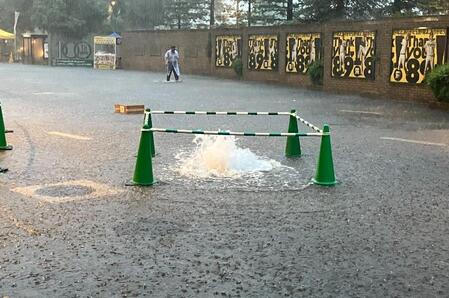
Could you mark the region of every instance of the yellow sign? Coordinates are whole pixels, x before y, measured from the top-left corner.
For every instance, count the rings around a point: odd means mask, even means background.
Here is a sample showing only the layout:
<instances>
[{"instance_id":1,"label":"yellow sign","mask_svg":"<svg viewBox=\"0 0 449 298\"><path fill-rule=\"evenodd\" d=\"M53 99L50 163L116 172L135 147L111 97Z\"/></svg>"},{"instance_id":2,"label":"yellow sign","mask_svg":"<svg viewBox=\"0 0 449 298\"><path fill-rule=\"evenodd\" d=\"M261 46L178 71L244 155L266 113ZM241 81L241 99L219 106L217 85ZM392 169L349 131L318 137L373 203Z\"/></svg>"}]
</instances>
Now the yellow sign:
<instances>
[{"instance_id":1,"label":"yellow sign","mask_svg":"<svg viewBox=\"0 0 449 298\"><path fill-rule=\"evenodd\" d=\"M253 70L265 70L272 71L278 69L278 35L250 35L248 42L248 69Z\"/></svg>"},{"instance_id":2,"label":"yellow sign","mask_svg":"<svg viewBox=\"0 0 449 298\"><path fill-rule=\"evenodd\" d=\"M102 36L95 36L94 39L94 43L100 45L115 45L116 43L116 37Z\"/></svg>"},{"instance_id":3,"label":"yellow sign","mask_svg":"<svg viewBox=\"0 0 449 298\"><path fill-rule=\"evenodd\" d=\"M417 84L422 83L425 77L426 73L434 69L436 65L444 64L445 60L447 39L447 29L438 29L425 28L421 29L395 30L392 35L392 51L390 81L397 83L410 83Z\"/></svg>"},{"instance_id":4,"label":"yellow sign","mask_svg":"<svg viewBox=\"0 0 449 298\"><path fill-rule=\"evenodd\" d=\"M375 79L375 52L376 46L375 42L376 36L376 31L362 31L360 32L336 32L333 34L332 51L332 77L348 78Z\"/></svg>"},{"instance_id":5,"label":"yellow sign","mask_svg":"<svg viewBox=\"0 0 449 298\"><path fill-rule=\"evenodd\" d=\"M286 66L285 71L288 73L300 73L304 74L307 73L309 65L318 60L320 60L321 46L321 33L296 33L294 34L288 34L286 42Z\"/></svg>"},{"instance_id":6,"label":"yellow sign","mask_svg":"<svg viewBox=\"0 0 449 298\"><path fill-rule=\"evenodd\" d=\"M227 36L216 36L216 54L215 65L218 67L231 67L233 62L236 58L241 56L241 36L237 35L229 35Z\"/></svg>"}]
</instances>

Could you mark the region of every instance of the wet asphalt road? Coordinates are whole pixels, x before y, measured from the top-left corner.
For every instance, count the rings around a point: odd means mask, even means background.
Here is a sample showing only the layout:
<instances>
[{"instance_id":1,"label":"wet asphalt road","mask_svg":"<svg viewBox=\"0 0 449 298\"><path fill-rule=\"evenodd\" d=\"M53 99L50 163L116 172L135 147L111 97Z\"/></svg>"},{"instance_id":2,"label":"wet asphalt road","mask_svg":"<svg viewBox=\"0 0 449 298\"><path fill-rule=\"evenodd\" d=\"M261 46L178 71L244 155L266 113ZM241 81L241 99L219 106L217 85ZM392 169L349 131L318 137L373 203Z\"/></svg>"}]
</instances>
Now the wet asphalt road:
<instances>
[{"instance_id":1,"label":"wet asphalt road","mask_svg":"<svg viewBox=\"0 0 449 298\"><path fill-rule=\"evenodd\" d=\"M417 103L378 100L284 87L187 75L181 84L162 83L163 74L126 71L94 71L90 69L60 68L0 64L0 97L7 129L16 131L6 136L15 150L0 153L0 166L9 168L9 172L0 176L0 296L21 297L99 296L201 297L447 297L449 290L449 180L449 114ZM120 115L112 113L114 103L144 104L154 110L287 111L294 108L309 121L319 126L330 123L335 167L340 184L332 189L307 185L314 173L319 139L302 139L303 158L290 160L283 157L285 138L240 138L239 145L265 157L279 161L290 169L253 179L192 180L176 175L177 153L194 148L191 135L157 134L155 138L158 154L153 163L155 175L162 183L152 188L127 188L123 185L132 176L143 115ZM287 130L288 117L159 116L153 118L154 127L163 127L272 131ZM51 202L38 195L51 195Z\"/></svg>"}]
</instances>

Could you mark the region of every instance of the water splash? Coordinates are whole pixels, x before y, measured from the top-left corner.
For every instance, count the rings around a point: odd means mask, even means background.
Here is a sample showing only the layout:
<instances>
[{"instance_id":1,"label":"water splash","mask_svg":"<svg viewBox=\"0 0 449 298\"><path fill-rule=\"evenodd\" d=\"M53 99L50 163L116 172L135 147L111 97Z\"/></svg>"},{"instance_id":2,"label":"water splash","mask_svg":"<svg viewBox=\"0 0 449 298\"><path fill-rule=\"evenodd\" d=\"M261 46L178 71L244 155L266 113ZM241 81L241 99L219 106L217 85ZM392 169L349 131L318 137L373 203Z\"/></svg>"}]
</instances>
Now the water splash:
<instances>
[{"instance_id":1,"label":"water splash","mask_svg":"<svg viewBox=\"0 0 449 298\"><path fill-rule=\"evenodd\" d=\"M254 177L281 167L279 162L258 156L248 149L239 148L236 143L237 139L233 136L211 136L201 135L194 138L193 142L196 146L193 152L182 152L176 155L178 163L174 170L183 176L191 178L212 178L216 177L223 178L239 178L247 175Z\"/></svg>"}]
</instances>

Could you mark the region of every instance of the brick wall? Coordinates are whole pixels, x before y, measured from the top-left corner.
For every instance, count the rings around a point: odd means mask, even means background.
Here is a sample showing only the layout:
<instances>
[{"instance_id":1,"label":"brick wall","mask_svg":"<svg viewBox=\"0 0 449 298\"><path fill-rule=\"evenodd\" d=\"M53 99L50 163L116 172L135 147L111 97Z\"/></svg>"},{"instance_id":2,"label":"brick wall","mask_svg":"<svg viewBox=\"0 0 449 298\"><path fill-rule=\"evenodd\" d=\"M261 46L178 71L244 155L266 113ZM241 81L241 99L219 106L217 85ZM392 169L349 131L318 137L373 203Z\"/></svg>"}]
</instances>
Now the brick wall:
<instances>
[{"instance_id":1,"label":"brick wall","mask_svg":"<svg viewBox=\"0 0 449 298\"><path fill-rule=\"evenodd\" d=\"M122 64L125 69L130 69L156 71L165 71L165 66L163 57L165 53L171 45L176 45L179 50L181 62L181 72L195 74L209 74L211 65L210 52L210 32L207 30L192 30L162 31L133 31L124 33L122 43Z\"/></svg>"},{"instance_id":2,"label":"brick wall","mask_svg":"<svg viewBox=\"0 0 449 298\"><path fill-rule=\"evenodd\" d=\"M220 28L209 30L148 31L132 31L123 33L122 59L124 67L128 69L159 71L164 71L163 55L168 47L173 44L180 49L182 73L207 74L228 78L237 78L233 68L215 67L215 41L217 35L241 35L242 41L243 80L248 80L272 82L304 87L310 87L311 83L308 75L287 73L285 69L286 45L286 37L288 33L301 33L320 32L322 40L322 57L325 69L322 89L333 92L365 95L369 96L422 101L432 101L434 98L429 88L424 85L390 83L391 42L393 29L412 29L420 27L428 27L449 28L449 16L400 18L389 18L373 21L351 22L345 21L322 24L304 24L264 27L256 27L233 29ZM365 79L335 78L331 77L332 42L333 32L346 31L366 31L376 31L376 53L375 80ZM273 34L278 36L279 46L278 71L248 70L248 37L254 34Z\"/></svg>"}]
</instances>

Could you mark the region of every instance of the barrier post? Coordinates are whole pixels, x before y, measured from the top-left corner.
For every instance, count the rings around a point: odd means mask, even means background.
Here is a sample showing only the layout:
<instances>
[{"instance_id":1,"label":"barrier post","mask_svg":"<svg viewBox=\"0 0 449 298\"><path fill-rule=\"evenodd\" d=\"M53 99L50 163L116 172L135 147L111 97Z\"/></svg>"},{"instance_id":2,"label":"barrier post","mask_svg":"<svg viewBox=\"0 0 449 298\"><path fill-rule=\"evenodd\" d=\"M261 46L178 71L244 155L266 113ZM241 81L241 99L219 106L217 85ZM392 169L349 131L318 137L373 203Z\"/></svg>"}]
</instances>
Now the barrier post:
<instances>
[{"instance_id":1,"label":"barrier post","mask_svg":"<svg viewBox=\"0 0 449 298\"><path fill-rule=\"evenodd\" d=\"M287 139L285 154L286 157L299 157L301 156L301 152L299 136L288 136ZM291 110L291 116L290 114L288 133L298 133L298 129L297 118L292 115L296 113L296 110Z\"/></svg>"},{"instance_id":2,"label":"barrier post","mask_svg":"<svg viewBox=\"0 0 449 298\"><path fill-rule=\"evenodd\" d=\"M337 182L335 178L334 168L333 161L331 145L330 131L329 127L326 123L323 129L324 136L323 134L321 141L319 157L318 157L316 174L312 181L314 184L326 186L334 186Z\"/></svg>"},{"instance_id":3,"label":"barrier post","mask_svg":"<svg viewBox=\"0 0 449 298\"><path fill-rule=\"evenodd\" d=\"M8 150L12 150L13 148L13 147L7 144L6 135L6 131L3 119L3 117L1 105L0 106L0 151Z\"/></svg>"},{"instance_id":4,"label":"barrier post","mask_svg":"<svg viewBox=\"0 0 449 298\"><path fill-rule=\"evenodd\" d=\"M150 132L151 136L151 151L152 157L155 157L155 152L154 135L152 131ZM147 123L144 123L144 125L148 125L150 127L148 128L153 128L152 122L152 118L151 113L148 113ZM148 109L149 112L152 112L150 111L152 110Z\"/></svg>"},{"instance_id":5,"label":"barrier post","mask_svg":"<svg viewBox=\"0 0 449 298\"><path fill-rule=\"evenodd\" d=\"M141 135L138 153L136 163L133 180L125 185L130 186L150 186L158 182L154 179L153 175L152 158L151 145L153 134L149 129L150 129L149 125L144 125L142 130Z\"/></svg>"}]
</instances>

